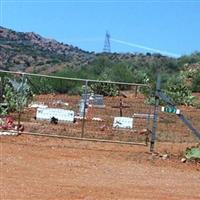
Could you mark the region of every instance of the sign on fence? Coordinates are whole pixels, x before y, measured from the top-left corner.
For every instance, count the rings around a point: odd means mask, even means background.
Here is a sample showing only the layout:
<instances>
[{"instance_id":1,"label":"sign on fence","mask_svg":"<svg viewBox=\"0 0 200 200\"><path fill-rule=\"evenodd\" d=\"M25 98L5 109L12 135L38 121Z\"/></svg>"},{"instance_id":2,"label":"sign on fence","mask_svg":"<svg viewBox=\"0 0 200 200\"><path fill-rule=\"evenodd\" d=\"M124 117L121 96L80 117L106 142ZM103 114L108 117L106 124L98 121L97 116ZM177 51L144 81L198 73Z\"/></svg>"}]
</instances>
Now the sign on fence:
<instances>
[{"instance_id":1,"label":"sign on fence","mask_svg":"<svg viewBox=\"0 0 200 200\"><path fill-rule=\"evenodd\" d=\"M172 107L161 107L161 111L164 112L178 114L180 114L180 110Z\"/></svg>"},{"instance_id":2,"label":"sign on fence","mask_svg":"<svg viewBox=\"0 0 200 200\"><path fill-rule=\"evenodd\" d=\"M133 127L133 118L125 117L115 117L114 120L113 127L116 128L117 128L132 129Z\"/></svg>"},{"instance_id":3,"label":"sign on fence","mask_svg":"<svg viewBox=\"0 0 200 200\"><path fill-rule=\"evenodd\" d=\"M41 120L50 120L54 117L55 118L59 120L57 121L69 122L73 122L74 120L74 111L70 110L59 109L55 108L38 108L37 111L36 115L36 119Z\"/></svg>"}]
</instances>

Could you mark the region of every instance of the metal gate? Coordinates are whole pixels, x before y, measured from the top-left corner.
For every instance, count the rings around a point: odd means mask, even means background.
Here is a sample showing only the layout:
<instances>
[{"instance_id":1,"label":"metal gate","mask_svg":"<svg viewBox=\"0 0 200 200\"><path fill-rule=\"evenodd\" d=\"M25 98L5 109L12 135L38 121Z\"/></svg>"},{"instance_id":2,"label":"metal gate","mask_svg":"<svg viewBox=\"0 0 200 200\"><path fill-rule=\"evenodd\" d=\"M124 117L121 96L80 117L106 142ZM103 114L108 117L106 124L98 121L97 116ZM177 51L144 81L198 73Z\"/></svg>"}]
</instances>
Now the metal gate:
<instances>
[{"instance_id":1,"label":"metal gate","mask_svg":"<svg viewBox=\"0 0 200 200\"><path fill-rule=\"evenodd\" d=\"M3 94L1 105L1 132L8 133L13 133L32 134L44 136L61 137L71 139L84 140L115 143L147 145L149 135L153 122L153 109L147 102L149 95L149 86L144 84L127 83L69 78L16 72L0 71L1 81L1 91Z\"/></svg>"}]
</instances>

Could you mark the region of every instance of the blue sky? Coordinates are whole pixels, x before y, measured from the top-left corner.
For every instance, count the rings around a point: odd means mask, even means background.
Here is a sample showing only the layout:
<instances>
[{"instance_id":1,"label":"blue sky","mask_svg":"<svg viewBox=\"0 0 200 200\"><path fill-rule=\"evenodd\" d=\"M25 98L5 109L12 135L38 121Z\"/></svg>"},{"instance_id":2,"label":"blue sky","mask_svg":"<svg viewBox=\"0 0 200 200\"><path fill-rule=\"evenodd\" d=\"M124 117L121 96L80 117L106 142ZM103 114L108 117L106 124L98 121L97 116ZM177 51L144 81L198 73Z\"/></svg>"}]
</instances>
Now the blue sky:
<instances>
[{"instance_id":1,"label":"blue sky","mask_svg":"<svg viewBox=\"0 0 200 200\"><path fill-rule=\"evenodd\" d=\"M0 25L17 31L34 32L48 38L52 38L65 43L74 45L85 50L92 51L101 52L103 48L105 33L107 29L109 31L112 39L111 44L111 48L112 52L155 52L160 50L166 54L173 56L188 54L200 50L200 1L146 1L139 1L130 0L126 1L102 0L79 0L75 1L64 0L60 1L46 0L0 0Z\"/></svg>"}]
</instances>

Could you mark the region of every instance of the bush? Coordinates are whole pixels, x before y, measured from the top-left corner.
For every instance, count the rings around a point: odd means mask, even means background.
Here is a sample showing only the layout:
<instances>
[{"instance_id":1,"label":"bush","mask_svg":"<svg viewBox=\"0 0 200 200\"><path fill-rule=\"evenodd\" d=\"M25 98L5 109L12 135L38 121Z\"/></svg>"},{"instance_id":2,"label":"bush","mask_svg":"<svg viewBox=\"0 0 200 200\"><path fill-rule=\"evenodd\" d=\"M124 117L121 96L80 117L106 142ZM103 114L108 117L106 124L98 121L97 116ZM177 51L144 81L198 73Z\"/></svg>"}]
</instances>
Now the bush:
<instances>
[{"instance_id":1,"label":"bush","mask_svg":"<svg viewBox=\"0 0 200 200\"><path fill-rule=\"evenodd\" d=\"M195 92L200 92L200 69L198 69L194 75L192 81L192 91Z\"/></svg>"},{"instance_id":2,"label":"bush","mask_svg":"<svg viewBox=\"0 0 200 200\"><path fill-rule=\"evenodd\" d=\"M4 101L7 105L7 110L3 110L1 109L2 112L10 112L15 111L20 112L24 107L28 105L30 98L31 100L32 94L29 87L26 82L23 84L19 84L19 87L16 88L14 85L7 83L9 84L6 84L3 96L4 97Z\"/></svg>"},{"instance_id":3,"label":"bush","mask_svg":"<svg viewBox=\"0 0 200 200\"><path fill-rule=\"evenodd\" d=\"M184 105L190 106L194 105L194 102L195 98L196 97L192 96L192 92L189 88L186 83L186 81L183 77L179 76L180 77L172 77L167 83L165 93L170 96L176 104L181 105L181 104Z\"/></svg>"},{"instance_id":4,"label":"bush","mask_svg":"<svg viewBox=\"0 0 200 200\"><path fill-rule=\"evenodd\" d=\"M117 96L119 92L118 89L118 88L115 84L105 83L92 83L90 87L93 92L97 94L100 94L106 96Z\"/></svg>"}]
</instances>

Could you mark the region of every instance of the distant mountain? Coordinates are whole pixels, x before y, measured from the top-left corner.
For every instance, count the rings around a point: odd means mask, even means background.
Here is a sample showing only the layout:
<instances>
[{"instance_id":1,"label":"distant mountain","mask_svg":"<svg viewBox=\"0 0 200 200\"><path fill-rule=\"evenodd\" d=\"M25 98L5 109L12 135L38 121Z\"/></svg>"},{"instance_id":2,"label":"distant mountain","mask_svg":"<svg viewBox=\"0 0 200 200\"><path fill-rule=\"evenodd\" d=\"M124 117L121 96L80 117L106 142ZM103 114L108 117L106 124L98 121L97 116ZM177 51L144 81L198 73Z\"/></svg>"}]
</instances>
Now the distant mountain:
<instances>
[{"instance_id":1,"label":"distant mountain","mask_svg":"<svg viewBox=\"0 0 200 200\"><path fill-rule=\"evenodd\" d=\"M200 65L200 53L196 52L190 55L177 58L173 58L157 54L145 53L147 54L137 53L97 53L85 51L71 45L61 43L52 39L47 39L35 33L31 32L26 33L13 31L13 30L2 27L0 27L0 69L16 71L21 71L39 73L48 74L62 71L68 69L76 70L76 72L85 67L90 70L94 71L103 70L103 66L107 63L106 67L110 68L120 63L123 63L134 71L143 69L146 71L151 70L153 73L157 70L176 71L185 68L192 70L196 70Z\"/></svg>"},{"instance_id":2,"label":"distant mountain","mask_svg":"<svg viewBox=\"0 0 200 200\"><path fill-rule=\"evenodd\" d=\"M0 68L8 70L26 71L28 72L32 71L39 72L52 72L67 67L73 67L87 64L96 58L94 53L84 51L76 47L58 42L55 40L43 38L43 37L39 35L32 32L25 33L21 32L17 32L6 28L0 27Z\"/></svg>"}]
</instances>

